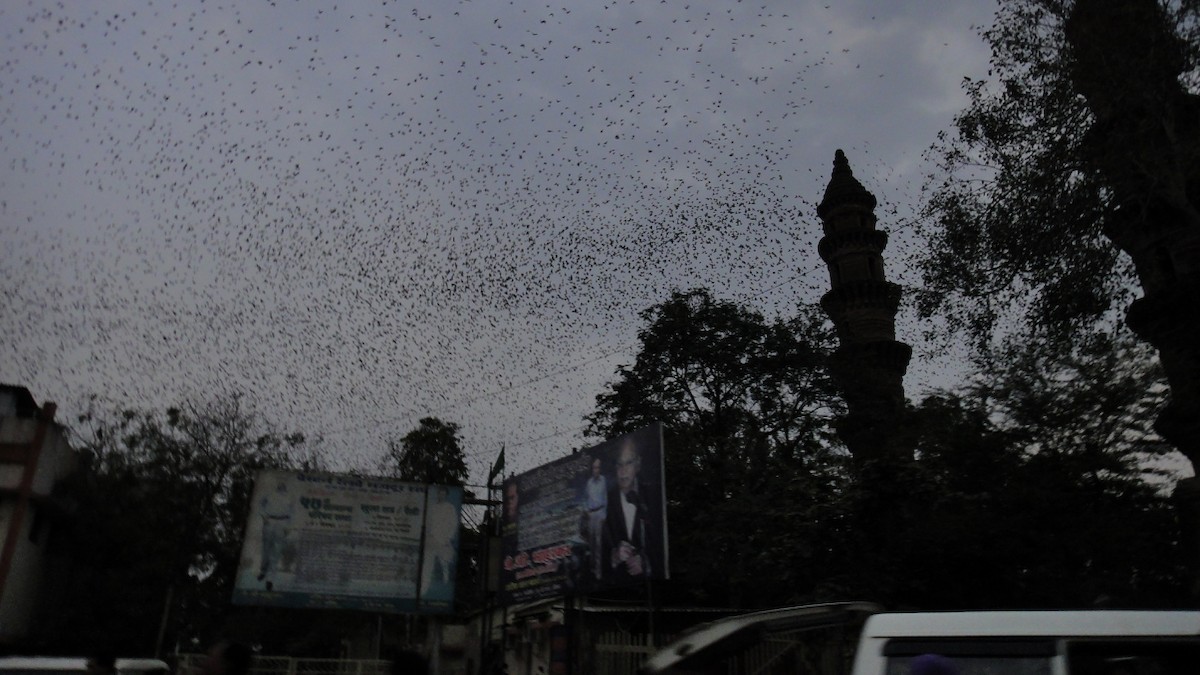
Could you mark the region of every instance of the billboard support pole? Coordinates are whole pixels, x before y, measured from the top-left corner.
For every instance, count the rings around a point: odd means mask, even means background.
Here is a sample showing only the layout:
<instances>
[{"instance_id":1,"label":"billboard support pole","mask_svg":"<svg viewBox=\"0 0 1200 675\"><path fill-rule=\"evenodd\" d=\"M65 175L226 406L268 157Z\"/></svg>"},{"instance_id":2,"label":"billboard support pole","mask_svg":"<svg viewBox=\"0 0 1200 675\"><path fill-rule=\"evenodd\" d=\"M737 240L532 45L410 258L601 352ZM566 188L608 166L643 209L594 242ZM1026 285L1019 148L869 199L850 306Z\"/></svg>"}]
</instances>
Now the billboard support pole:
<instances>
[{"instance_id":1,"label":"billboard support pole","mask_svg":"<svg viewBox=\"0 0 1200 675\"><path fill-rule=\"evenodd\" d=\"M479 664L481 674L485 665L492 666L484 663L489 658L490 650L491 624L493 619L492 590L489 583L493 561L491 559L492 539L492 531L496 529L494 522L490 522L488 527L481 527L482 551L482 561L480 579L482 598L482 614L480 624L479 655ZM494 476L490 476L486 486L487 494L487 501L492 501L494 494ZM487 505L487 513L493 521L497 520L497 514L493 510L493 506Z\"/></svg>"},{"instance_id":2,"label":"billboard support pole","mask_svg":"<svg viewBox=\"0 0 1200 675\"><path fill-rule=\"evenodd\" d=\"M488 528L481 528L481 536L482 542L480 560L480 580L479 585L481 596L481 610L479 625L480 633L478 643L478 662L481 673L486 656L487 638L490 632L489 627L491 615L490 601L488 597L488 577L490 566L490 536L486 533ZM488 489L488 499L491 497L489 484Z\"/></svg>"},{"instance_id":3,"label":"billboard support pole","mask_svg":"<svg viewBox=\"0 0 1200 675\"><path fill-rule=\"evenodd\" d=\"M575 634L579 627L576 615L576 594L570 593L564 596L563 628L565 629L567 645L566 663L564 664L568 670L568 675L573 675L576 673L575 666L574 652ZM551 653L553 659L554 648L552 642Z\"/></svg>"},{"instance_id":4,"label":"billboard support pole","mask_svg":"<svg viewBox=\"0 0 1200 675\"><path fill-rule=\"evenodd\" d=\"M494 660L495 655L491 649L492 625L494 614L494 600L496 596L496 589L491 588L492 565L498 565L499 560L492 561L492 547L493 537L500 537L500 519L502 512L497 502L492 502L496 488L495 481L497 477L502 477L505 469L505 447L502 443L501 450L489 470L486 483L488 505L486 509L492 520L490 528L482 528L481 537L484 547L481 581L483 615L481 623L480 650L479 655L481 668L485 659ZM489 667L493 672L496 668L494 664L488 663Z\"/></svg>"},{"instance_id":5,"label":"billboard support pole","mask_svg":"<svg viewBox=\"0 0 1200 675\"><path fill-rule=\"evenodd\" d=\"M507 604L503 604L501 618L501 639L499 648L496 652L501 664L499 671L507 674L507 637L508 621ZM504 515L504 506L497 506L497 516L494 520L493 525L494 536L501 537L501 519ZM491 623L494 617L492 612L488 612L489 631L488 638L490 647L492 630ZM495 597L499 597L498 592L503 586L503 580L500 579ZM499 559L494 563L499 565L505 551L501 550ZM502 456L504 451L502 446Z\"/></svg>"},{"instance_id":6,"label":"billboard support pole","mask_svg":"<svg viewBox=\"0 0 1200 675\"><path fill-rule=\"evenodd\" d=\"M168 588L164 602L163 609L156 641L154 654L156 658L161 658L164 639L165 638L175 587L173 582Z\"/></svg>"},{"instance_id":7,"label":"billboard support pole","mask_svg":"<svg viewBox=\"0 0 1200 675\"><path fill-rule=\"evenodd\" d=\"M652 648L658 650L658 643L655 631L655 611L653 595L653 583L649 576L646 580L646 588L647 598L649 643Z\"/></svg>"}]
</instances>

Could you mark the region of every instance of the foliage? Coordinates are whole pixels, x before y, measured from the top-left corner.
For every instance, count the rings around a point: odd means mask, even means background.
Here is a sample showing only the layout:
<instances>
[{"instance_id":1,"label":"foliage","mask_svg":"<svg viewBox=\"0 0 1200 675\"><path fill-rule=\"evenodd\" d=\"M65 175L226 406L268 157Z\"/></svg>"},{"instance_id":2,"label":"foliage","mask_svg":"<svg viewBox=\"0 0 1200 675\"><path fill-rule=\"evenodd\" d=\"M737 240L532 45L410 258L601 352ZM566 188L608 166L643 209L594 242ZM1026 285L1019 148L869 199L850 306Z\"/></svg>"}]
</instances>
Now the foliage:
<instances>
[{"instance_id":1,"label":"foliage","mask_svg":"<svg viewBox=\"0 0 1200 675\"><path fill-rule=\"evenodd\" d=\"M595 436L611 437L659 420L665 423L668 506L671 540L672 576L693 593L692 600L752 606L780 602L779 585L813 570L812 561L794 553L810 545L808 557L814 556L804 523L787 533L761 526L777 518L814 523L807 510L820 511L842 476L843 455L835 451L829 421L840 406L823 363L833 340L828 326L814 313L768 323L760 314L714 298L705 290L672 293L670 299L643 312L646 327L639 333L641 348L634 365L619 367L616 381L599 397L588 430ZM791 564L782 564L784 548Z\"/></svg>"},{"instance_id":2,"label":"foliage","mask_svg":"<svg viewBox=\"0 0 1200 675\"><path fill-rule=\"evenodd\" d=\"M1184 598L1185 573L1175 512L1166 493L1167 482L1144 462L1164 455L1169 447L1151 431L1149 411L1161 403L1166 391L1160 368L1147 349L1125 333L1115 337L1096 337L1071 353L1048 358L1034 347L958 396L945 394L928 397L915 411L913 428L917 459L896 477L905 496L891 508L902 513L902 526L887 533L895 558L889 568L902 574L882 593L894 602L952 607L1084 607L1099 604L1164 606Z\"/></svg>"},{"instance_id":3,"label":"foliage","mask_svg":"<svg viewBox=\"0 0 1200 675\"><path fill-rule=\"evenodd\" d=\"M446 422L436 417L426 417L419 420L418 426L398 440L389 440L387 451L378 466L383 475L401 480L426 484L465 486L468 473L458 433L459 424ZM480 601L480 570L481 550L485 539L478 530L466 526L460 521L458 525L458 559L455 582L455 604L458 609L477 606ZM430 624L428 618L420 617L415 624L422 631L427 630ZM469 496L469 491L464 491L464 495Z\"/></svg>"},{"instance_id":4,"label":"foliage","mask_svg":"<svg viewBox=\"0 0 1200 675\"><path fill-rule=\"evenodd\" d=\"M263 468L286 467L319 468L320 460L301 433L281 434L271 430L246 408L239 396L233 396L201 404L169 408L164 412L129 410L81 415L77 444L88 466L61 489L77 502L72 527L56 540L56 548L71 567L67 588L59 589L63 605L46 630L54 648L85 653L99 649L126 654L152 654L165 608L169 613L164 645L169 648L178 642L209 639L227 614L255 472Z\"/></svg>"},{"instance_id":5,"label":"foliage","mask_svg":"<svg viewBox=\"0 0 1200 675\"><path fill-rule=\"evenodd\" d=\"M1161 404L1167 387L1151 351L1128 334L1090 334L1071 349L1050 353L1031 344L960 392L932 394L911 409L900 444L913 450L912 459L851 464L833 438L830 423L840 408L823 366L832 341L814 316L770 323L743 307L713 299L705 290L678 294L646 311L637 362L620 368L590 418L592 433L608 437L662 419L665 429L672 579L664 598L747 608L863 596L897 608L1084 607L1102 604L1165 606L1179 602L1185 581L1176 515L1166 495L1168 475L1147 469L1146 460L1178 458L1150 428L1151 411Z\"/></svg>"},{"instance_id":6,"label":"foliage","mask_svg":"<svg viewBox=\"0 0 1200 675\"><path fill-rule=\"evenodd\" d=\"M397 441L389 439L387 452L381 463L381 469L386 475L402 480L430 484L452 485L463 486L468 474L458 434L459 428L457 424L445 422L435 417L421 418L418 426Z\"/></svg>"},{"instance_id":7,"label":"foliage","mask_svg":"<svg viewBox=\"0 0 1200 675\"><path fill-rule=\"evenodd\" d=\"M1061 348L1099 325L1111 325L1117 313L1131 299L1136 280L1132 263L1109 238L1121 204L1114 197L1114 185L1095 155L1099 151L1124 153L1127 165L1140 167L1164 160L1159 156L1143 157L1139 148L1093 136L1093 112L1074 80L1076 58L1064 29L1075 2L1065 0L1015 0L1001 4L994 25L982 34L993 50L989 81L966 81L969 106L957 117L954 133L944 134L933 152L939 163L938 178L931 180L925 232L931 248L921 265L927 290L919 304L924 315L945 315L952 329L965 329L984 354L996 328L1020 322L1024 337ZM1198 50L1196 2L1180 2L1167 9L1168 24L1184 48L1184 78L1195 81ZM1111 45L1104 45L1104 57L1115 63L1135 55L1111 54Z\"/></svg>"},{"instance_id":8,"label":"foliage","mask_svg":"<svg viewBox=\"0 0 1200 675\"><path fill-rule=\"evenodd\" d=\"M1151 347L1136 341L1127 330L1089 335L1067 352L1047 355L1031 345L1013 354L1013 358L971 386L970 394L981 406L993 411L1004 432L1024 447L1043 453L1077 458L1110 475L1137 477L1148 459L1159 458L1173 451L1152 429L1152 413L1166 396L1166 385L1161 366Z\"/></svg>"},{"instance_id":9,"label":"foliage","mask_svg":"<svg viewBox=\"0 0 1200 675\"><path fill-rule=\"evenodd\" d=\"M468 473L458 433L459 425L442 421L434 416L420 419L418 425L398 441L389 440L387 452L379 465L383 474L397 479L427 484L464 486ZM459 607L469 606L479 601L479 564L482 539L478 531L459 523L459 555L456 578L455 604Z\"/></svg>"}]
</instances>

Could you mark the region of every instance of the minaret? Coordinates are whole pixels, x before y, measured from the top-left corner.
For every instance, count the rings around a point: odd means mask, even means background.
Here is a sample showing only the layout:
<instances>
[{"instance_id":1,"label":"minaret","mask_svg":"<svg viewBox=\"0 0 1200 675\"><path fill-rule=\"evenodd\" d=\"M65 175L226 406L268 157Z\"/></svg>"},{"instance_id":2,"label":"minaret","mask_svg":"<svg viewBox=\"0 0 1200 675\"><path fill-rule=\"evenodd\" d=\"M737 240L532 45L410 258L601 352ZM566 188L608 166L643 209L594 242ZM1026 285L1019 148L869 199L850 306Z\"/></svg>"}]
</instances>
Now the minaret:
<instances>
[{"instance_id":1,"label":"minaret","mask_svg":"<svg viewBox=\"0 0 1200 675\"><path fill-rule=\"evenodd\" d=\"M819 255L828 265L832 289L821 298L821 306L835 324L840 344L832 359L831 371L842 392L848 407L848 415L837 423L837 431L857 461L893 458L906 452L896 438L905 406L903 379L911 354L910 346L895 340L895 318L901 295L901 288L885 279L882 252L888 241L887 233L876 229L875 197L855 179L843 151L839 149L835 155L833 174L817 211L823 226L824 237L819 242Z\"/></svg>"}]
</instances>

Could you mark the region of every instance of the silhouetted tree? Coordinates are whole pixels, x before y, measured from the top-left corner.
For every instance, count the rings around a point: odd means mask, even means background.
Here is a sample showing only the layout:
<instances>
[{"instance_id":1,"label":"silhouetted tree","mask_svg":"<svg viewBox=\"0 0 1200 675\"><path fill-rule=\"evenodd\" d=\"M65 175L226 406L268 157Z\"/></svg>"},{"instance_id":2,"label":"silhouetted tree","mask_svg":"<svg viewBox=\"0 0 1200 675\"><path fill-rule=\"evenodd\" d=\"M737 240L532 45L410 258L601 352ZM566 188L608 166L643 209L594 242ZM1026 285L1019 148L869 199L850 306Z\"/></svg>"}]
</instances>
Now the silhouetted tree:
<instances>
[{"instance_id":1,"label":"silhouetted tree","mask_svg":"<svg viewBox=\"0 0 1200 675\"><path fill-rule=\"evenodd\" d=\"M1067 351L1048 352L1036 344L1017 351L962 392L930 395L912 409L899 442L913 450L912 459L883 465L880 480L864 481L837 441L830 424L840 403L823 366L833 340L816 315L770 323L750 310L692 290L646 310L635 364L620 367L590 419L592 433L606 438L661 419L665 424L667 490L673 580L666 597L742 608L862 596L894 606L941 607L1081 607L1104 603L1158 607L1178 603L1185 586L1178 523L1165 492L1174 473L1155 474L1145 461L1165 458L1170 448L1151 428L1149 411L1161 404L1165 387L1160 368L1147 347L1127 334L1093 335Z\"/></svg>"},{"instance_id":2,"label":"silhouetted tree","mask_svg":"<svg viewBox=\"0 0 1200 675\"><path fill-rule=\"evenodd\" d=\"M904 514L888 545L895 553L886 573L896 574L885 593L892 602L944 607L1087 607L1102 604L1162 606L1181 602L1187 584L1178 523L1167 492L1169 474L1146 464L1172 450L1152 429L1149 411L1162 403L1165 387L1157 361L1128 335L1096 338L1068 353L1050 357L1034 346L958 395L937 395L926 398L914 411L913 438L918 457L899 477L904 495L893 507Z\"/></svg>"},{"instance_id":3,"label":"silhouetted tree","mask_svg":"<svg viewBox=\"0 0 1200 675\"><path fill-rule=\"evenodd\" d=\"M402 480L429 484L464 485L468 472L458 436L459 425L448 423L434 417L421 418L418 426L397 441L389 439L387 452L381 464L381 469L385 475Z\"/></svg>"},{"instance_id":4,"label":"silhouetted tree","mask_svg":"<svg viewBox=\"0 0 1200 675\"><path fill-rule=\"evenodd\" d=\"M138 410L90 413L80 417L75 441L85 458L87 467L60 488L76 506L72 525L55 541L55 551L69 568L66 589L60 589L61 606L48 621L45 632L56 649L86 653L100 648L128 655L153 653L164 611L167 618L164 646L207 640L227 616L255 474L259 469L288 467L319 468L321 460L301 433L278 434L247 409L240 396L229 396L202 404L173 407L161 412Z\"/></svg>"},{"instance_id":5,"label":"silhouetted tree","mask_svg":"<svg viewBox=\"0 0 1200 675\"><path fill-rule=\"evenodd\" d=\"M1099 325L1108 325L1129 304L1128 322L1141 338L1159 348L1172 397L1159 414L1158 430L1195 463L1200 459L1200 321L1196 300L1200 292L1200 101L1195 92L1200 79L1200 4L1192 1L1016 0L1001 4L995 25L983 34L993 50L991 80L966 83L970 102L936 152L943 165L930 200L929 252L922 264L928 293L921 299L924 313L940 312L955 327L966 328L982 351L1003 360L1011 347L1032 340L1048 349L1067 350ZM995 342L997 327L1024 326L1013 340ZM1133 300L1139 286L1143 297Z\"/></svg>"},{"instance_id":6,"label":"silhouetted tree","mask_svg":"<svg viewBox=\"0 0 1200 675\"><path fill-rule=\"evenodd\" d=\"M815 310L793 319L768 322L761 315L732 303L716 300L705 289L676 294L642 313L647 326L638 333L641 345L635 364L618 368L617 379L597 399L597 409L590 417L590 434L608 438L660 420L665 423L668 513L671 541L672 575L694 600L750 606L778 603L793 589L809 588L817 560L827 549L814 543L820 515L844 476L845 452L835 443L829 421L840 404L823 364L833 344L831 329Z\"/></svg>"}]
</instances>

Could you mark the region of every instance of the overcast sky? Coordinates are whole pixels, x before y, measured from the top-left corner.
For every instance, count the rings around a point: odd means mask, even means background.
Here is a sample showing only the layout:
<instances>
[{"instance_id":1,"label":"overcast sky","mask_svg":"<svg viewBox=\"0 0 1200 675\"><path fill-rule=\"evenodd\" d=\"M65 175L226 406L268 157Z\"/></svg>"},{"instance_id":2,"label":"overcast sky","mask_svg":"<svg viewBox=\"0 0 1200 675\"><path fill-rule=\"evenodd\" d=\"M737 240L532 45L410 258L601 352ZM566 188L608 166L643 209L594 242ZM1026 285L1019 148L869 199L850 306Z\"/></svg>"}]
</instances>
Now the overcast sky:
<instances>
[{"instance_id":1,"label":"overcast sky","mask_svg":"<svg viewBox=\"0 0 1200 675\"><path fill-rule=\"evenodd\" d=\"M829 282L815 247L821 233L814 209L829 178L835 148L844 148L859 179L880 199L880 226L893 232L887 258L889 278L912 287L920 281L904 262L920 247L909 227L927 165L922 155L963 105L962 78L985 75L988 53L977 31L991 19L991 1L573 2L129 1L0 3L0 379L59 403L67 423L91 393L116 405L154 408L239 391L270 421L318 436L344 465L376 459L387 436L400 436L429 414L460 424L474 482L481 482L501 443L509 447L509 469L523 471L586 443L583 419L619 364L633 361L640 312L675 291L702 286L775 317L818 300ZM909 305L899 317L899 336L917 348L906 384L910 396L953 379L954 358L935 358Z\"/></svg>"}]
</instances>

